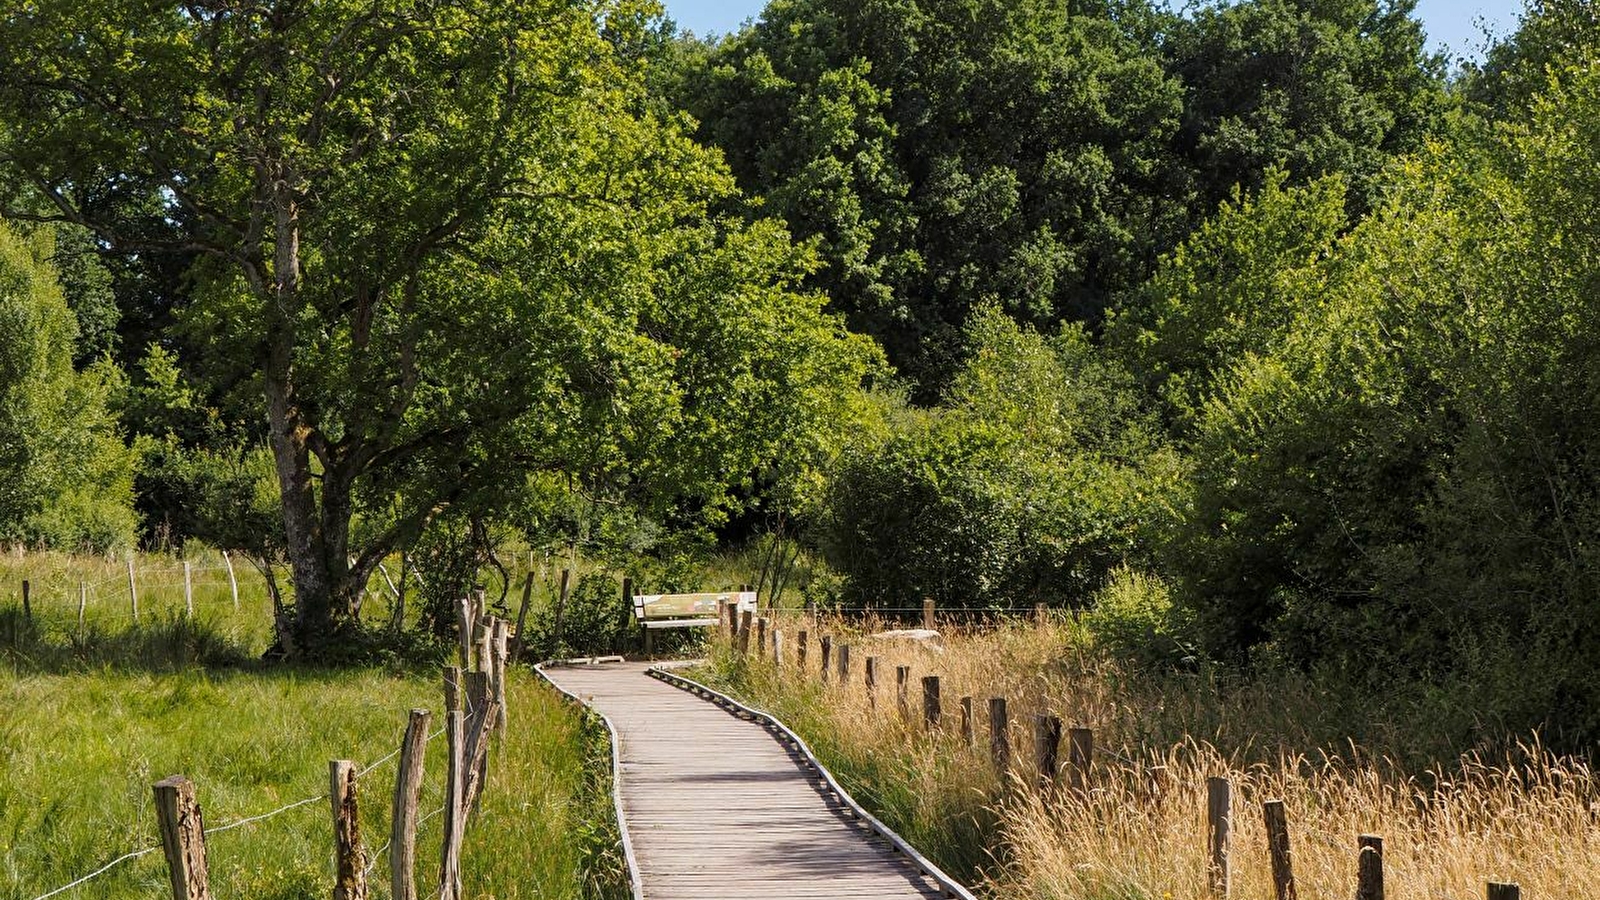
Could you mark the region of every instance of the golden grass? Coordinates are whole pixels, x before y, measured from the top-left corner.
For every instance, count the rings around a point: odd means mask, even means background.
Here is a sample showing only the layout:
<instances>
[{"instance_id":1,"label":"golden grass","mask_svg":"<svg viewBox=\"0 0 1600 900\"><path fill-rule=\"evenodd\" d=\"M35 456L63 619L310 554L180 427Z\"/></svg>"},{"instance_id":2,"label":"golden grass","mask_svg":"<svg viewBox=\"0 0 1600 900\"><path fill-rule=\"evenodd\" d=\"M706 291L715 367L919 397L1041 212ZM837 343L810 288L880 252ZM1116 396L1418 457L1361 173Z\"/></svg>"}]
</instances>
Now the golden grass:
<instances>
[{"instance_id":1,"label":"golden grass","mask_svg":"<svg viewBox=\"0 0 1600 900\"><path fill-rule=\"evenodd\" d=\"M1585 764L1552 756L1534 741L1489 758L1475 752L1445 765L1415 771L1350 742L1316 745L1311 737L1327 732L1317 686L1304 681L1222 687L1206 676L1148 676L1116 665L1070 622L945 630L940 647L869 637L871 625L790 617L781 623L788 657L778 670L752 650L743 661L723 643L715 647L711 677L778 715L807 737L861 799L957 876L979 881L991 896L1076 900L1208 897L1206 778L1226 777L1234 784L1231 897L1274 898L1261 803L1282 798L1288 815L1295 875L1301 897L1350 896L1355 890L1358 834L1373 833L1385 838L1385 886L1390 897L1460 900L1483 897L1487 880L1519 882L1528 898L1600 897L1600 782ZM1069 790L1066 770L1050 792L1036 790L1034 720L1041 712L1093 730L1097 746L1084 796ZM1002 780L991 762L987 700L1007 697L1012 771ZM851 647L851 673L820 678L818 636ZM942 726L930 732L921 722L924 675L940 676ZM961 697L972 697L974 742L967 746L961 733ZM909 666L908 716L897 707L897 666ZM795 658L797 632L811 633L804 676ZM875 698L866 691L863 671L869 655L877 668ZM1369 734L1399 733L1403 723L1375 723ZM1062 769L1069 767L1065 740L1059 750Z\"/></svg>"}]
</instances>

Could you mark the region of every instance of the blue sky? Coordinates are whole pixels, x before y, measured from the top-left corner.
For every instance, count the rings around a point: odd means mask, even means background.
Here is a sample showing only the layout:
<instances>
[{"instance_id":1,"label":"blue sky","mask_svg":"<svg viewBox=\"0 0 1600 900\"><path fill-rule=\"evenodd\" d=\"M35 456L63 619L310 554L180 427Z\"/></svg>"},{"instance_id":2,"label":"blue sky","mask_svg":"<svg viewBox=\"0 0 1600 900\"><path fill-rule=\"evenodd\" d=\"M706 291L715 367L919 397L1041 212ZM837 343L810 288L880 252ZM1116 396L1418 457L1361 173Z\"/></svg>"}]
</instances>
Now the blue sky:
<instances>
[{"instance_id":1,"label":"blue sky","mask_svg":"<svg viewBox=\"0 0 1600 900\"><path fill-rule=\"evenodd\" d=\"M1482 41L1479 19L1488 24L1495 33L1503 35L1513 31L1523 5L1522 0L1419 0L1418 14L1425 24L1434 48L1448 50L1458 57L1476 56L1477 47ZM765 4L764 0L664 0L670 14L681 27L702 34L735 30L745 19L758 16Z\"/></svg>"}]
</instances>

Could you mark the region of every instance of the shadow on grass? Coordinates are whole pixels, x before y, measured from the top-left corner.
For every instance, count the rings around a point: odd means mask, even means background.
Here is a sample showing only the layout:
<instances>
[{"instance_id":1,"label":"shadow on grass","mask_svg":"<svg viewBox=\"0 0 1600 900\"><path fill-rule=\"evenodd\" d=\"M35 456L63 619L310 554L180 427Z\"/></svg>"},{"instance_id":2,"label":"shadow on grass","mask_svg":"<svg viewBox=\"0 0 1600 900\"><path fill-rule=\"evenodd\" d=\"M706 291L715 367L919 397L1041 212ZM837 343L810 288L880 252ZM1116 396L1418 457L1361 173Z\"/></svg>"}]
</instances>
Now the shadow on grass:
<instances>
[{"instance_id":1,"label":"shadow on grass","mask_svg":"<svg viewBox=\"0 0 1600 900\"><path fill-rule=\"evenodd\" d=\"M260 662L247 649L207 623L178 616L154 616L144 622L112 630L93 625L59 640L48 637L16 607L0 607L0 663L16 672L59 673L108 668L127 671L169 673L195 668L220 669L260 666Z\"/></svg>"}]
</instances>

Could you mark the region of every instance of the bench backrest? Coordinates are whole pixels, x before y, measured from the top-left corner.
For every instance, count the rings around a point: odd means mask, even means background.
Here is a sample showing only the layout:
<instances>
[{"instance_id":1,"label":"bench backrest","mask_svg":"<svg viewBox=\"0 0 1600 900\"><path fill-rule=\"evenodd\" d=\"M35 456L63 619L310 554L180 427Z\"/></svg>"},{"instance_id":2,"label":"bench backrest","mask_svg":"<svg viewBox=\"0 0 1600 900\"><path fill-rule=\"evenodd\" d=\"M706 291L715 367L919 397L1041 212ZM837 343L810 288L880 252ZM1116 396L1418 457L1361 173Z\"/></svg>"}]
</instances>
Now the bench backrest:
<instances>
[{"instance_id":1,"label":"bench backrest","mask_svg":"<svg viewBox=\"0 0 1600 900\"><path fill-rule=\"evenodd\" d=\"M736 602L740 611L756 611L757 593L753 591L731 591L725 592L643 595L635 595L633 599L635 619L642 622L671 619L705 619L710 623L716 623L719 601Z\"/></svg>"}]
</instances>

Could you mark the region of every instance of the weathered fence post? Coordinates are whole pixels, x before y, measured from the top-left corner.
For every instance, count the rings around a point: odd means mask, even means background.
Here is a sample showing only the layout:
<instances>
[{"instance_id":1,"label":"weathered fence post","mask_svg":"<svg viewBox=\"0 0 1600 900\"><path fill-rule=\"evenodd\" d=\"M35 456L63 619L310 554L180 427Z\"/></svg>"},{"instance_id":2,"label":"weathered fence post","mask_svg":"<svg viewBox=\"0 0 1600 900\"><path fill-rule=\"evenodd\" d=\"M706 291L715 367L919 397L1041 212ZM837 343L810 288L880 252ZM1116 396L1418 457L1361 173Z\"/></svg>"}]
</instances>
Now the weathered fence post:
<instances>
[{"instance_id":1,"label":"weathered fence post","mask_svg":"<svg viewBox=\"0 0 1600 900\"><path fill-rule=\"evenodd\" d=\"M1383 868L1383 842L1380 836L1367 834L1358 836L1358 880L1356 900L1384 900Z\"/></svg>"},{"instance_id":2,"label":"weathered fence post","mask_svg":"<svg viewBox=\"0 0 1600 900\"><path fill-rule=\"evenodd\" d=\"M222 556L230 587L230 591L234 609L237 612L240 608L239 592L238 583L235 571L231 562L231 558L229 552L224 550Z\"/></svg>"},{"instance_id":3,"label":"weathered fence post","mask_svg":"<svg viewBox=\"0 0 1600 900\"><path fill-rule=\"evenodd\" d=\"M797 636L796 659L796 664L803 678L806 673L808 634L808 630L800 629Z\"/></svg>"},{"instance_id":4,"label":"weathered fence post","mask_svg":"<svg viewBox=\"0 0 1600 900\"><path fill-rule=\"evenodd\" d=\"M783 630L775 629L773 633L773 666L775 671L781 670L783 662L784 640Z\"/></svg>"},{"instance_id":5,"label":"weathered fence post","mask_svg":"<svg viewBox=\"0 0 1600 900\"><path fill-rule=\"evenodd\" d=\"M135 572L135 565L131 556L127 562L128 586L129 584L131 610L133 622L137 624L139 620L139 610Z\"/></svg>"},{"instance_id":6,"label":"weathered fence post","mask_svg":"<svg viewBox=\"0 0 1600 900\"><path fill-rule=\"evenodd\" d=\"M1297 896L1293 874L1286 814L1283 800L1263 801L1263 813L1271 862L1273 882L1277 900L1296 900Z\"/></svg>"},{"instance_id":7,"label":"weathered fence post","mask_svg":"<svg viewBox=\"0 0 1600 900\"><path fill-rule=\"evenodd\" d=\"M412 709L403 740L392 810L390 851L391 892L392 900L418 900L413 874L415 863L415 847L418 807L424 775L424 764L431 713L425 709Z\"/></svg>"},{"instance_id":8,"label":"weathered fence post","mask_svg":"<svg viewBox=\"0 0 1600 900\"><path fill-rule=\"evenodd\" d=\"M1486 892L1486 900L1520 900L1520 886L1514 883L1502 883L1488 882Z\"/></svg>"},{"instance_id":9,"label":"weathered fence post","mask_svg":"<svg viewBox=\"0 0 1600 900\"><path fill-rule=\"evenodd\" d=\"M80 637L82 636L85 628L85 619L88 589L87 582L80 582L79 598L77 622L77 630Z\"/></svg>"},{"instance_id":10,"label":"weathered fence post","mask_svg":"<svg viewBox=\"0 0 1600 900\"><path fill-rule=\"evenodd\" d=\"M988 704L991 755L996 772L1004 786L1007 781L1010 757L1009 729L1006 697L994 697L989 699Z\"/></svg>"},{"instance_id":11,"label":"weathered fence post","mask_svg":"<svg viewBox=\"0 0 1600 900\"><path fill-rule=\"evenodd\" d=\"M765 658L767 652L768 620L766 617L757 617L756 622L757 650L758 658Z\"/></svg>"},{"instance_id":12,"label":"weathered fence post","mask_svg":"<svg viewBox=\"0 0 1600 900\"><path fill-rule=\"evenodd\" d=\"M183 578L186 618L192 619L194 615L192 583L192 564L186 560L183 563Z\"/></svg>"},{"instance_id":13,"label":"weathered fence post","mask_svg":"<svg viewBox=\"0 0 1600 900\"><path fill-rule=\"evenodd\" d=\"M753 613L748 610L740 611L740 625L738 635L738 649L741 656L748 656Z\"/></svg>"},{"instance_id":14,"label":"weathered fence post","mask_svg":"<svg viewBox=\"0 0 1600 900\"><path fill-rule=\"evenodd\" d=\"M819 638L820 678L825 681L829 680L831 663L832 639L830 635L823 635Z\"/></svg>"},{"instance_id":15,"label":"weathered fence post","mask_svg":"<svg viewBox=\"0 0 1600 900\"><path fill-rule=\"evenodd\" d=\"M515 637L511 644L509 661L513 666L520 660L526 638L525 623L530 604L534 579L534 573L531 569L526 574L516 625ZM559 607L557 613L557 643L559 643Z\"/></svg>"},{"instance_id":16,"label":"weathered fence post","mask_svg":"<svg viewBox=\"0 0 1600 900\"><path fill-rule=\"evenodd\" d=\"M473 635L474 621L472 602L468 596L462 596L457 603L457 610L459 637L460 667L461 671L470 671L472 667Z\"/></svg>"},{"instance_id":17,"label":"weathered fence post","mask_svg":"<svg viewBox=\"0 0 1600 900\"><path fill-rule=\"evenodd\" d=\"M31 588L29 580L24 579L21 584L22 603L24 616L24 621L32 623L31 602Z\"/></svg>"},{"instance_id":18,"label":"weathered fence post","mask_svg":"<svg viewBox=\"0 0 1600 900\"><path fill-rule=\"evenodd\" d=\"M335 848L335 878L333 900L365 900L368 895L366 879L366 861L361 839L359 823L355 764L348 760L334 760L329 762L330 780L330 796L334 826Z\"/></svg>"},{"instance_id":19,"label":"weathered fence post","mask_svg":"<svg viewBox=\"0 0 1600 900\"><path fill-rule=\"evenodd\" d=\"M923 628L929 630L935 630L935 615L936 605L933 599L929 598L924 600L923 607Z\"/></svg>"},{"instance_id":20,"label":"weathered fence post","mask_svg":"<svg viewBox=\"0 0 1600 900\"><path fill-rule=\"evenodd\" d=\"M185 776L175 775L154 783L153 790L163 849L168 867L173 900L211 900L202 814L193 785Z\"/></svg>"},{"instance_id":21,"label":"weathered fence post","mask_svg":"<svg viewBox=\"0 0 1600 900\"><path fill-rule=\"evenodd\" d=\"M971 748L974 742L973 713L973 698L969 696L964 696L959 699L960 717L960 732L964 746Z\"/></svg>"},{"instance_id":22,"label":"weathered fence post","mask_svg":"<svg viewBox=\"0 0 1600 900\"><path fill-rule=\"evenodd\" d=\"M849 644L841 644L838 649L837 658L837 669L838 681L841 686L847 685L850 666L851 648Z\"/></svg>"},{"instance_id":23,"label":"weathered fence post","mask_svg":"<svg viewBox=\"0 0 1600 900\"><path fill-rule=\"evenodd\" d=\"M1086 728L1076 727L1070 729L1068 734L1069 754L1069 783L1072 790L1079 795L1086 795L1089 789L1094 747L1093 730Z\"/></svg>"},{"instance_id":24,"label":"weathered fence post","mask_svg":"<svg viewBox=\"0 0 1600 900\"><path fill-rule=\"evenodd\" d=\"M493 671L493 692L497 707L496 731L503 735L508 728L508 714L506 700L506 680L509 637L509 625L506 620L495 618L494 623L492 646L494 666Z\"/></svg>"},{"instance_id":25,"label":"weathered fence post","mask_svg":"<svg viewBox=\"0 0 1600 900\"><path fill-rule=\"evenodd\" d=\"M896 691L897 707L902 719L909 719L911 714L909 705L908 690L908 685L910 674L910 667L902 665L896 667Z\"/></svg>"},{"instance_id":26,"label":"weathered fence post","mask_svg":"<svg viewBox=\"0 0 1600 900\"><path fill-rule=\"evenodd\" d=\"M877 657L869 656L865 658L864 671L865 687L869 708L876 709L876 683Z\"/></svg>"},{"instance_id":27,"label":"weathered fence post","mask_svg":"<svg viewBox=\"0 0 1600 900\"><path fill-rule=\"evenodd\" d=\"M935 675L927 675L922 678L923 698L922 696L923 715L925 726L930 731L939 728L941 720L940 676Z\"/></svg>"},{"instance_id":28,"label":"weathered fence post","mask_svg":"<svg viewBox=\"0 0 1600 900\"><path fill-rule=\"evenodd\" d=\"M717 601L717 612L718 618L717 629L723 636L727 637L731 640L731 629L729 626L729 614L730 602L724 598Z\"/></svg>"},{"instance_id":29,"label":"weathered fence post","mask_svg":"<svg viewBox=\"0 0 1600 900\"><path fill-rule=\"evenodd\" d=\"M1035 717L1035 749L1038 787L1041 791L1048 790L1056 780L1059 771L1058 756L1062 730L1062 723L1058 717L1046 714L1040 714Z\"/></svg>"},{"instance_id":30,"label":"weathered fence post","mask_svg":"<svg viewBox=\"0 0 1600 900\"><path fill-rule=\"evenodd\" d=\"M1230 877L1230 857L1231 807L1232 785L1228 779L1219 777L1208 778L1207 808L1209 864L1208 869L1210 889L1215 896L1224 898L1228 897Z\"/></svg>"},{"instance_id":31,"label":"weathered fence post","mask_svg":"<svg viewBox=\"0 0 1600 900\"><path fill-rule=\"evenodd\" d=\"M446 709L447 770L439 896L440 900L459 900L461 890L460 859L462 833L465 822L463 800L465 783L464 762L465 719L462 710L461 669L447 666L444 677Z\"/></svg>"}]
</instances>

